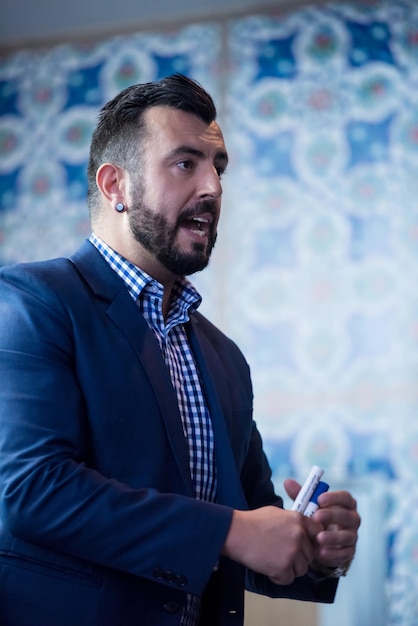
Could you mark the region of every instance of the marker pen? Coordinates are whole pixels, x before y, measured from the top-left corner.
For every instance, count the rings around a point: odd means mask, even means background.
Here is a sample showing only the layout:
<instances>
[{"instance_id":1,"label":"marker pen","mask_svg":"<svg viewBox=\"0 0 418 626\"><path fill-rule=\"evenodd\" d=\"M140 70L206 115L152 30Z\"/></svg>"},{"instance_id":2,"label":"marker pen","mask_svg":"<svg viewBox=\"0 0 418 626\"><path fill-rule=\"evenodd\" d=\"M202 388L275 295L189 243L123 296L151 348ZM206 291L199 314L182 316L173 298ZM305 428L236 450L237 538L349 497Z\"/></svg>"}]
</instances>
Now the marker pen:
<instances>
[{"instance_id":1,"label":"marker pen","mask_svg":"<svg viewBox=\"0 0 418 626\"><path fill-rule=\"evenodd\" d=\"M304 515L311 518L315 511L319 508L318 501L317 501L319 496L329 490L329 485L321 480L312 495L304 512Z\"/></svg>"},{"instance_id":2,"label":"marker pen","mask_svg":"<svg viewBox=\"0 0 418 626\"><path fill-rule=\"evenodd\" d=\"M297 496L292 505L291 509L299 512L304 513L305 510L324 472L324 470L318 466L314 465L311 470L307 478L301 488Z\"/></svg>"}]
</instances>

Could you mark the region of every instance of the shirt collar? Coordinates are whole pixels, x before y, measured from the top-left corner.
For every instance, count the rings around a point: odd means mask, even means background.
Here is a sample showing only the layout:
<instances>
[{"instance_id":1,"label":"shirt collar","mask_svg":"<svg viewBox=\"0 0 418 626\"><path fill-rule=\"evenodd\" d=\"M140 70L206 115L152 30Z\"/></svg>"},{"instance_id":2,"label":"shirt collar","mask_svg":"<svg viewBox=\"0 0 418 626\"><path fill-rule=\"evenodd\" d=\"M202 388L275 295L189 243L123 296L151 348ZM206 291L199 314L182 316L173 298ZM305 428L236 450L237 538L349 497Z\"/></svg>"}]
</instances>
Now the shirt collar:
<instances>
[{"instance_id":1,"label":"shirt collar","mask_svg":"<svg viewBox=\"0 0 418 626\"><path fill-rule=\"evenodd\" d=\"M93 233L92 233L89 240L98 250L116 273L121 277L133 299L137 300L148 284L158 288L159 293L163 294L163 286L156 280L144 271L126 259ZM172 292L172 306L183 309L187 309L190 313L197 309L202 301L202 297L190 281L184 277L178 277L174 284Z\"/></svg>"}]
</instances>

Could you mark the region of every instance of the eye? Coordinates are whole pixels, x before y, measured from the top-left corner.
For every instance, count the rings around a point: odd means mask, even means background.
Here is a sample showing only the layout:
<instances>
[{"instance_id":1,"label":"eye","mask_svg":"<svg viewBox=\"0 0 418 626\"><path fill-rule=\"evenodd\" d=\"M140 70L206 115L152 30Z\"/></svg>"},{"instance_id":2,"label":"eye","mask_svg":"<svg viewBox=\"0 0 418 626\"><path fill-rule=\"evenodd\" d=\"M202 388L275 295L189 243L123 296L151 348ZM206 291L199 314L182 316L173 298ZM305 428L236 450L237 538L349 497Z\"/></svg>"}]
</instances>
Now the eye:
<instances>
[{"instance_id":1,"label":"eye","mask_svg":"<svg viewBox=\"0 0 418 626\"><path fill-rule=\"evenodd\" d=\"M192 170L194 166L193 162L189 159L187 159L177 162L177 167L178 167L183 170L188 171Z\"/></svg>"},{"instance_id":2,"label":"eye","mask_svg":"<svg viewBox=\"0 0 418 626\"><path fill-rule=\"evenodd\" d=\"M221 179L226 173L226 168L223 166L217 166L216 169L219 179Z\"/></svg>"}]
</instances>

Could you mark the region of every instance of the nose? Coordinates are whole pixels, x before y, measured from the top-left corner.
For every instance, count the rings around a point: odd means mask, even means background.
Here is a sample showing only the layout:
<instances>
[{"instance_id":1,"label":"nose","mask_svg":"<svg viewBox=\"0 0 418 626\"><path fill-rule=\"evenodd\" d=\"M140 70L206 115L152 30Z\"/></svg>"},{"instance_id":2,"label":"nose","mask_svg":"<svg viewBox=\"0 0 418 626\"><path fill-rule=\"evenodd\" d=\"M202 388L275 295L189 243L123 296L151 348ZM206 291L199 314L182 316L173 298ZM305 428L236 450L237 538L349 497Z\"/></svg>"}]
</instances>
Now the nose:
<instances>
[{"instance_id":1,"label":"nose","mask_svg":"<svg viewBox=\"0 0 418 626\"><path fill-rule=\"evenodd\" d=\"M203 199L208 198L216 199L221 196L223 190L218 170L213 166L209 166L211 167L206 168L201 177L199 187L198 193L199 197Z\"/></svg>"}]
</instances>

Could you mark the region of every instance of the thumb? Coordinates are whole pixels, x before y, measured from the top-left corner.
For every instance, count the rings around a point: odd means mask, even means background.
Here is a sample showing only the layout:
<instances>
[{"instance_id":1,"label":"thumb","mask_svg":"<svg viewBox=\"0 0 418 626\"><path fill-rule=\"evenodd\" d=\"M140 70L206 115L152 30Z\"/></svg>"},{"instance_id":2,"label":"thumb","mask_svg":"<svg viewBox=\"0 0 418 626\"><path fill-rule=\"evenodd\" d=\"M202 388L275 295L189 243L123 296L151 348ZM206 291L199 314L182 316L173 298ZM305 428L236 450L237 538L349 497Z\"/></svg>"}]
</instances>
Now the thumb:
<instances>
[{"instance_id":1,"label":"thumb","mask_svg":"<svg viewBox=\"0 0 418 626\"><path fill-rule=\"evenodd\" d=\"M287 495L294 500L298 494L300 490L301 486L298 482L293 479L289 478L284 481L284 485Z\"/></svg>"}]
</instances>

